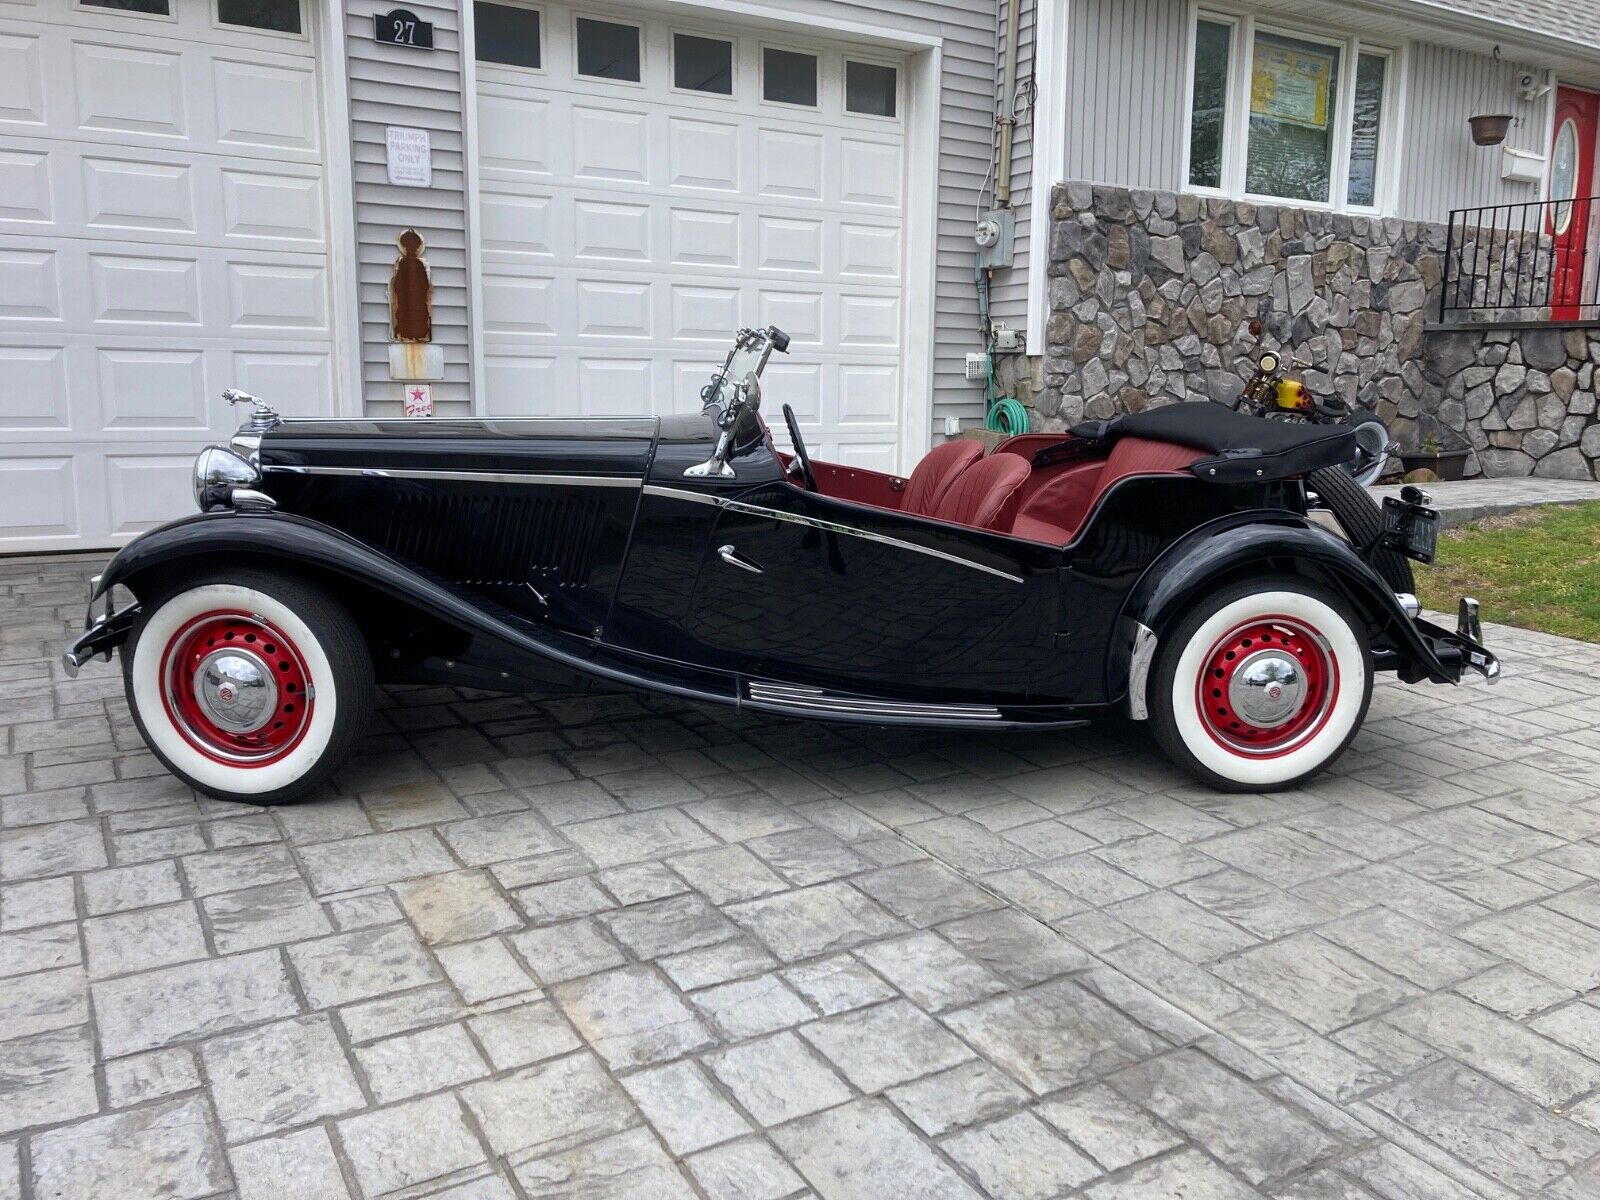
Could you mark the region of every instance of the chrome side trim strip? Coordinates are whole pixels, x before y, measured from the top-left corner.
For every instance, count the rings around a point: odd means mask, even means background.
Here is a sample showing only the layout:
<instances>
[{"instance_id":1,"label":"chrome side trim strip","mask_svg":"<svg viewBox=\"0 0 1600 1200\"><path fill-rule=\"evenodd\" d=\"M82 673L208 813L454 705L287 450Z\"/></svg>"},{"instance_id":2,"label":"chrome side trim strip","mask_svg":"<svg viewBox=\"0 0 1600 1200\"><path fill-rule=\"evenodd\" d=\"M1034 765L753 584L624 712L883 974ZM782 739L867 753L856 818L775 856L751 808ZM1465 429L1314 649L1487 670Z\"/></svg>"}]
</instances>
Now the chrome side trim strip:
<instances>
[{"instance_id":1,"label":"chrome side trim strip","mask_svg":"<svg viewBox=\"0 0 1600 1200\"><path fill-rule=\"evenodd\" d=\"M966 722L1000 721L1004 718L998 709L988 705L918 703L834 695L816 688L784 684L752 681L746 686L750 701L796 711L819 713L830 712L855 716L907 717Z\"/></svg>"},{"instance_id":2,"label":"chrome side trim strip","mask_svg":"<svg viewBox=\"0 0 1600 1200\"><path fill-rule=\"evenodd\" d=\"M883 534L855 528L836 522L822 520L746 502L682 489L646 484L643 490L646 495L710 505L732 511L815 528L825 532L871 541L922 554L1020 584L1025 582L1024 577L936 549Z\"/></svg>"},{"instance_id":3,"label":"chrome side trim strip","mask_svg":"<svg viewBox=\"0 0 1600 1200\"><path fill-rule=\"evenodd\" d=\"M475 425L576 423L581 421L585 425L626 423L643 424L660 419L648 416L637 417L615 416L606 417L596 416L573 417L568 416L480 416L476 417L434 417L425 419L430 426L447 425ZM416 424L418 419L412 418L362 415L358 416L328 417L297 416L281 417L281 426L309 424Z\"/></svg>"},{"instance_id":4,"label":"chrome side trim strip","mask_svg":"<svg viewBox=\"0 0 1600 1200\"><path fill-rule=\"evenodd\" d=\"M1158 643L1157 635L1141 622L1133 621L1133 643L1129 668L1128 699L1128 714L1131 719L1141 721L1148 719L1147 686L1149 673Z\"/></svg>"},{"instance_id":5,"label":"chrome side trim strip","mask_svg":"<svg viewBox=\"0 0 1600 1200\"><path fill-rule=\"evenodd\" d=\"M638 489L643 483L639 478L549 474L533 472L493 472L414 468L393 468L389 469L327 466L297 466L276 464L262 467L265 473L279 474L340 476L555 486L587 486Z\"/></svg>"},{"instance_id":6,"label":"chrome side trim strip","mask_svg":"<svg viewBox=\"0 0 1600 1200\"><path fill-rule=\"evenodd\" d=\"M643 486L644 494L658 497L721 507L728 503L725 499L704 493L685 489L668 487L648 483Z\"/></svg>"}]
</instances>

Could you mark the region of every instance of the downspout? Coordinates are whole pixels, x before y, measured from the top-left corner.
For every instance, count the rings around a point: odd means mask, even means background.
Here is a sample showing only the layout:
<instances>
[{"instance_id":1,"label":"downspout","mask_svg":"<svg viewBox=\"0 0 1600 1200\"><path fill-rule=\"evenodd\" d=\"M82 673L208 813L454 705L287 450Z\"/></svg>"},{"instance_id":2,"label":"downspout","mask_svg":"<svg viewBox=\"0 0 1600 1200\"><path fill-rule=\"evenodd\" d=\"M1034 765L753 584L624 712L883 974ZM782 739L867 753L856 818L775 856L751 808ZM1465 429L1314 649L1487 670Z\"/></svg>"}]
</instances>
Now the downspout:
<instances>
[{"instance_id":1,"label":"downspout","mask_svg":"<svg viewBox=\"0 0 1600 1200\"><path fill-rule=\"evenodd\" d=\"M1006 0L1006 41L1002 77L1000 111L997 120L999 135L995 196L996 205L1000 208L1009 208L1011 204L1012 151L1015 122L1015 101L1017 66L1017 51L1021 0Z\"/></svg>"}]
</instances>

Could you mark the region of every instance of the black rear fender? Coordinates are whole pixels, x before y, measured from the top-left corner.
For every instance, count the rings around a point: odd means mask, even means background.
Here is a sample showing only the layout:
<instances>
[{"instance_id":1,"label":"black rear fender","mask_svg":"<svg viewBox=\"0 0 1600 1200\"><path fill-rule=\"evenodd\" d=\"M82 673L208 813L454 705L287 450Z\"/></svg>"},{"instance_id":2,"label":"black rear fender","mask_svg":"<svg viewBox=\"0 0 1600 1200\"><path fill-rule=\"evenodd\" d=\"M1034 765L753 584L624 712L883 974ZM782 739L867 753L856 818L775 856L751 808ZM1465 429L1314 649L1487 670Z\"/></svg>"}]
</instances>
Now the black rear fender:
<instances>
[{"instance_id":1,"label":"black rear fender","mask_svg":"<svg viewBox=\"0 0 1600 1200\"><path fill-rule=\"evenodd\" d=\"M1341 595L1365 622L1375 648L1392 652L1402 679L1456 683L1460 673L1441 662L1387 586L1346 541L1286 509L1235 513L1200 526L1171 545L1145 570L1124 604L1108 659L1108 696L1127 699L1131 715L1142 716L1144 681L1160 637L1182 613L1208 593L1237 579L1290 574L1323 584Z\"/></svg>"}]
</instances>

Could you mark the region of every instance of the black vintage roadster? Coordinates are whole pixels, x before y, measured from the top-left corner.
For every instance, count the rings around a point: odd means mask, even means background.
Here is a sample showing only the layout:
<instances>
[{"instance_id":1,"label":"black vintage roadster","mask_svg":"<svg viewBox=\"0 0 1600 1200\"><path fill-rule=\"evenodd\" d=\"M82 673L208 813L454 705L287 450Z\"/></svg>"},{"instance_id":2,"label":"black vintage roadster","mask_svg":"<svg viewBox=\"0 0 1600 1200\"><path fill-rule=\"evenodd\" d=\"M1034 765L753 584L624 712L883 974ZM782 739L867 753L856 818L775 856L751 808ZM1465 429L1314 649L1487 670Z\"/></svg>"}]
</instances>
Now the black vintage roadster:
<instances>
[{"instance_id":1,"label":"black vintage roadster","mask_svg":"<svg viewBox=\"0 0 1600 1200\"><path fill-rule=\"evenodd\" d=\"M230 445L201 452L194 482L200 513L153 530L129 543L91 583L88 629L64 654L67 671L121 646L129 705L151 750L186 783L213 796L263 803L292 799L326 779L353 749L367 722L375 682L441 681L477 688L547 692L619 687L827 722L1041 732L1113 713L1148 721L1166 753L1208 785L1260 791L1290 786L1324 769L1354 737L1367 711L1375 671L1447 684L1469 669L1497 677L1468 600L1453 633L1419 618L1417 600L1386 583L1372 565L1376 555L1431 557L1435 515L1418 493L1376 515L1353 542L1319 525L1307 480L1355 452L1347 428L1265 422L1205 403L1171 406L1057 433L1016 436L985 455L975 441L945 442L902 478L811 460L786 405L792 455L779 452L760 415L762 367L789 339L774 329L741 331L698 416L601 420L283 420L251 396L229 395L255 408ZM114 609L115 584L135 601Z\"/></svg>"}]
</instances>

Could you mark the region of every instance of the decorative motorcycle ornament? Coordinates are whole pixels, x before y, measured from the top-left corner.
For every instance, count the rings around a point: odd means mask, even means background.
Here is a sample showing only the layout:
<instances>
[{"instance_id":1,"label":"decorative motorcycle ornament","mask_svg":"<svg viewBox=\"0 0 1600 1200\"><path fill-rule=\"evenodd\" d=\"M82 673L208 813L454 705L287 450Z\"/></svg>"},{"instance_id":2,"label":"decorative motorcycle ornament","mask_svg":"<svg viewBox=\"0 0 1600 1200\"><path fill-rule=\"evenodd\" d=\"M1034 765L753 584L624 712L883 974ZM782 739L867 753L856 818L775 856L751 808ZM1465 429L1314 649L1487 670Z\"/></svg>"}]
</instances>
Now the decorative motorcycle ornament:
<instances>
[{"instance_id":1,"label":"decorative motorcycle ornament","mask_svg":"<svg viewBox=\"0 0 1600 1200\"><path fill-rule=\"evenodd\" d=\"M1312 410L1314 402L1310 393L1302 381L1288 378L1282 378L1277 381L1275 392L1276 405L1281 410L1295 412L1308 412Z\"/></svg>"}]
</instances>

